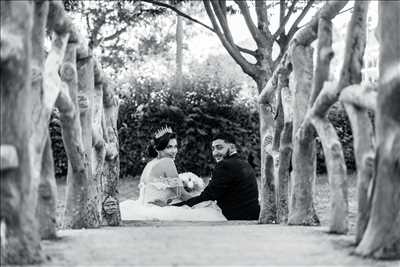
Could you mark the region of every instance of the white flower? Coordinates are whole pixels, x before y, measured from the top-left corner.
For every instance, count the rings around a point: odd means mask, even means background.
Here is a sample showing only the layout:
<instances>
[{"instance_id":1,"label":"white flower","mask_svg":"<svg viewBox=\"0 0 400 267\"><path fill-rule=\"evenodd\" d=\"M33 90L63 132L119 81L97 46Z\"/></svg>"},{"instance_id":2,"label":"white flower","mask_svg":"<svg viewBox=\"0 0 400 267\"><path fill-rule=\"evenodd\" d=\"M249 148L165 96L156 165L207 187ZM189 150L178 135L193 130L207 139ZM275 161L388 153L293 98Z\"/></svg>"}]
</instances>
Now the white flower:
<instances>
[{"instance_id":1,"label":"white flower","mask_svg":"<svg viewBox=\"0 0 400 267\"><path fill-rule=\"evenodd\" d=\"M186 191L190 192L193 191L201 191L205 186L203 179L202 179L193 173L191 172L187 172L179 174L179 178L181 179L184 187Z\"/></svg>"}]
</instances>

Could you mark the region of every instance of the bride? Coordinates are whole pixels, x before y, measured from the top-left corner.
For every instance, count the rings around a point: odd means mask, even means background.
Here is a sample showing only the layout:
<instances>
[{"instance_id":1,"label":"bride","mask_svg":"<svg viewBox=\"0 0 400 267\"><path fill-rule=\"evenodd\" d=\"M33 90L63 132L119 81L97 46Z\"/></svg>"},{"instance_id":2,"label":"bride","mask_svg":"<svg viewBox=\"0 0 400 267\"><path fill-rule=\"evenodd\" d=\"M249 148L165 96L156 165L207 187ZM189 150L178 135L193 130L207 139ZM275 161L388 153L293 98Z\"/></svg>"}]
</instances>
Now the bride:
<instances>
[{"instance_id":1,"label":"bride","mask_svg":"<svg viewBox=\"0 0 400 267\"><path fill-rule=\"evenodd\" d=\"M120 203L121 214L122 220L157 220L180 221L225 221L227 220L223 215L219 207L213 201L203 202L191 207L187 206L177 207L167 205L186 200L194 196L185 190L182 181L179 177L174 161L176 155L178 151L176 134L169 127L165 127L155 132L153 140L150 143L148 150L149 154L153 159L147 163L140 178L139 187L140 191L138 200L127 200Z\"/></svg>"}]
</instances>

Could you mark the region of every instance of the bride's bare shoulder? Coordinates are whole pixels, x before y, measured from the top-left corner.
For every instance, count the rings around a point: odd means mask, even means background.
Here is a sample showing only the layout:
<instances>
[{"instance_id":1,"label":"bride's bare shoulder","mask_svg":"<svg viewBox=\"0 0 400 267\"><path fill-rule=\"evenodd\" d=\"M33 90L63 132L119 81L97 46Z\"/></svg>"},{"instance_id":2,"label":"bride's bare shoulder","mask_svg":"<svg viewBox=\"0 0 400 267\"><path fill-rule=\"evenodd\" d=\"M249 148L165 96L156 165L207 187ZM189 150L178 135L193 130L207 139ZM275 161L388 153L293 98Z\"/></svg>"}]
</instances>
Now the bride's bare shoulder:
<instances>
[{"instance_id":1,"label":"bride's bare shoulder","mask_svg":"<svg viewBox=\"0 0 400 267\"><path fill-rule=\"evenodd\" d=\"M156 178L168 176L166 177L177 177L178 173L174 162L173 159L169 158L163 158L161 159L154 159L149 162L148 162L143 171L141 177L141 181L143 182L147 182L152 181L156 176Z\"/></svg>"},{"instance_id":2,"label":"bride's bare shoulder","mask_svg":"<svg viewBox=\"0 0 400 267\"><path fill-rule=\"evenodd\" d=\"M165 157L165 158L158 159L158 164L164 164L171 165L175 165L174 161L173 160L173 159Z\"/></svg>"}]
</instances>

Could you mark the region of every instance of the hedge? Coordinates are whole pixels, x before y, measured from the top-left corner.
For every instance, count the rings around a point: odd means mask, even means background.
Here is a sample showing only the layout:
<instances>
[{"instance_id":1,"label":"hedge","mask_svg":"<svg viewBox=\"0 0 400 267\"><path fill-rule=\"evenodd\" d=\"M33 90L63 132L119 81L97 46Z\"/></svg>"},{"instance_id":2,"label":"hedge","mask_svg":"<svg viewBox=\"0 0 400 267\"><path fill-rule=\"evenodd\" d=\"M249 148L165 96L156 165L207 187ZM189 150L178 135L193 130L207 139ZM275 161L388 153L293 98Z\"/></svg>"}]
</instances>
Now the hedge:
<instances>
[{"instance_id":1,"label":"hedge","mask_svg":"<svg viewBox=\"0 0 400 267\"><path fill-rule=\"evenodd\" d=\"M120 108L119 124L119 132L121 164L121 173L134 176L139 175L148 160L146 153L147 146L156 129L166 125L171 126L177 134L178 138L179 151L176 159L177 167L180 172L190 171L200 175L209 175L214 164L211 153L211 137L222 131L230 131L237 139L239 150L245 158L249 158L255 168L259 168L258 142L259 120L257 110L249 108L244 102L237 102L239 88L233 86L222 89L214 85L211 81L193 82L186 82L185 89L181 92L175 92L170 88L164 88L153 81L145 80L147 82L134 84L134 94L122 96L124 101Z\"/></svg>"}]
</instances>

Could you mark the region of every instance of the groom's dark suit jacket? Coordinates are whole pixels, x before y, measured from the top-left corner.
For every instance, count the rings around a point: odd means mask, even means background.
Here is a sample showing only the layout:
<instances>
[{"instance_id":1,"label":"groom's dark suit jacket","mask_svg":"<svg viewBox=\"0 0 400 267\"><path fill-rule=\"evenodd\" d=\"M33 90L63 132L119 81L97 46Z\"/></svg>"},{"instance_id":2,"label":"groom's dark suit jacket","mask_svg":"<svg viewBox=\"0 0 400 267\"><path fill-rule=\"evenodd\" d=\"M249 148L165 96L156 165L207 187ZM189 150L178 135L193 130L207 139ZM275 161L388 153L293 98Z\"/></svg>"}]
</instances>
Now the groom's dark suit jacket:
<instances>
[{"instance_id":1,"label":"groom's dark suit jacket","mask_svg":"<svg viewBox=\"0 0 400 267\"><path fill-rule=\"evenodd\" d=\"M212 174L212 177L210 182L200 195L174 205L178 206L187 205L192 206L201 202L209 200L216 200L224 215L229 220L257 220L259 215L260 208L258 200L258 189L254 171L250 164L246 161L242 160L237 153L236 153L217 163L217 164Z\"/></svg>"}]
</instances>

